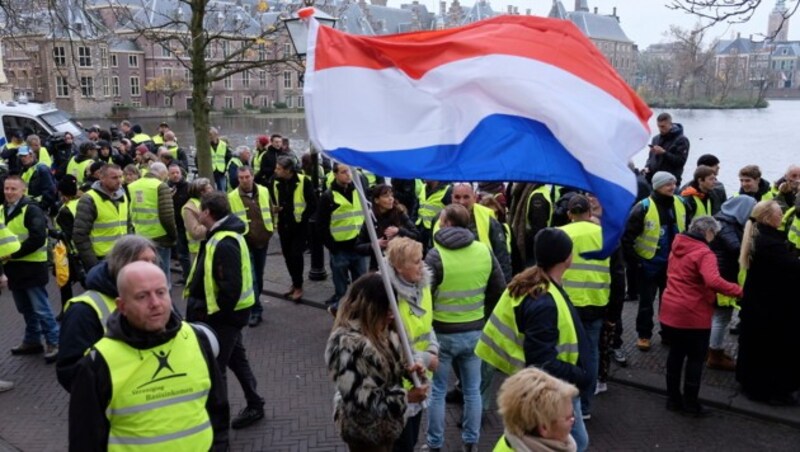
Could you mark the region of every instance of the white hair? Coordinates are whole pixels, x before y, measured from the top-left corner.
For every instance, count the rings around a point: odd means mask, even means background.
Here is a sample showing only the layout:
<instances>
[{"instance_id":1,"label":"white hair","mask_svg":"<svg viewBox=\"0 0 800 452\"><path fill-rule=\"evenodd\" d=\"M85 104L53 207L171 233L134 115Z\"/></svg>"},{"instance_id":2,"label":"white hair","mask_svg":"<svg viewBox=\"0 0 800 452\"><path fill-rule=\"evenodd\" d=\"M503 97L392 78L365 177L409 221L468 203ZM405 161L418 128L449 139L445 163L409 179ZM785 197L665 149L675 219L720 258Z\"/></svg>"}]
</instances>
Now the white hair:
<instances>
[{"instance_id":1,"label":"white hair","mask_svg":"<svg viewBox=\"0 0 800 452\"><path fill-rule=\"evenodd\" d=\"M155 162L150 165L150 172L155 176L162 179L168 175L168 170L165 164L161 162Z\"/></svg>"}]
</instances>

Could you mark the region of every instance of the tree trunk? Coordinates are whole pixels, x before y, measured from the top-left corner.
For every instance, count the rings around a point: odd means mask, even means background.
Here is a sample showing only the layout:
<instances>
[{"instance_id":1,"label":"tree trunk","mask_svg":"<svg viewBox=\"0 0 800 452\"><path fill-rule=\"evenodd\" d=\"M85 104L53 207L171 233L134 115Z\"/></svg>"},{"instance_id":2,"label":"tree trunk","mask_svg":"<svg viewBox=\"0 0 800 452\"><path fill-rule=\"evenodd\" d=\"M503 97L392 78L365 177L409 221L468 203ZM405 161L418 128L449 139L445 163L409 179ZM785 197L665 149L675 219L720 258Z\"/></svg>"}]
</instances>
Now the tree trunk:
<instances>
[{"instance_id":1,"label":"tree trunk","mask_svg":"<svg viewBox=\"0 0 800 452\"><path fill-rule=\"evenodd\" d=\"M210 109L207 100L209 88L205 57L205 50L207 43L207 38L203 27L206 4L206 0L193 0L191 4L192 12L190 33L192 37L191 56L192 65L191 69L193 82L192 91L192 116L196 147L196 163L199 176L208 178L213 181L213 172L209 136L210 121L209 116Z\"/></svg>"}]
</instances>

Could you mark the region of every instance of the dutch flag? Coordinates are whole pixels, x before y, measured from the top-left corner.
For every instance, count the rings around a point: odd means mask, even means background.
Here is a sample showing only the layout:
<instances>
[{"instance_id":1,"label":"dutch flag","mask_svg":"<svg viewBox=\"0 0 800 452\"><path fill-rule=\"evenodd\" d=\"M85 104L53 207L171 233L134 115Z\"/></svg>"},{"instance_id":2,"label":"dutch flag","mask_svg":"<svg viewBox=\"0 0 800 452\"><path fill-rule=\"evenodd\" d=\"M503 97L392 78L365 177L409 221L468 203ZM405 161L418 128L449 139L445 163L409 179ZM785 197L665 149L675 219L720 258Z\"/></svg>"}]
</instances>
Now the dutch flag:
<instances>
[{"instance_id":1,"label":"dutch flag","mask_svg":"<svg viewBox=\"0 0 800 452\"><path fill-rule=\"evenodd\" d=\"M648 142L650 110L616 72L597 49L571 22L527 16L501 16L458 28L435 31L375 37L350 35L310 21L304 92L310 141L333 159L389 177L461 181L531 181L569 186L593 192L603 205L603 257L611 253L619 241L636 192L635 178L626 163Z\"/></svg>"}]
</instances>

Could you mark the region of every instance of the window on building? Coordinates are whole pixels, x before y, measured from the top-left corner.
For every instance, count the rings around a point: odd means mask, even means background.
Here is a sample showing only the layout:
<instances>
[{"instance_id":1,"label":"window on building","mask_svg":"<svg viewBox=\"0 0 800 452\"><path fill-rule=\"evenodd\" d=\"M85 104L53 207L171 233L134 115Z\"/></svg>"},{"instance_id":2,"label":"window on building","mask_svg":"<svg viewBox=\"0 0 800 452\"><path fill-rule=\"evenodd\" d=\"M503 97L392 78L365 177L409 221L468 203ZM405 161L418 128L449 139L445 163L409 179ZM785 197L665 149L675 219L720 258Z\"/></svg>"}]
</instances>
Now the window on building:
<instances>
[{"instance_id":1,"label":"window on building","mask_svg":"<svg viewBox=\"0 0 800 452\"><path fill-rule=\"evenodd\" d=\"M298 77L298 88L303 88L304 84L304 79L302 77Z\"/></svg>"},{"instance_id":2,"label":"window on building","mask_svg":"<svg viewBox=\"0 0 800 452\"><path fill-rule=\"evenodd\" d=\"M135 108L141 107L141 101L132 101L131 104L132 107L137 107Z\"/></svg>"},{"instance_id":3,"label":"window on building","mask_svg":"<svg viewBox=\"0 0 800 452\"><path fill-rule=\"evenodd\" d=\"M82 97L94 97L93 88L93 77L80 77L80 85L81 93Z\"/></svg>"},{"instance_id":4,"label":"window on building","mask_svg":"<svg viewBox=\"0 0 800 452\"><path fill-rule=\"evenodd\" d=\"M164 57L172 57L172 52L169 47L168 45L161 45L161 56Z\"/></svg>"},{"instance_id":5,"label":"window on building","mask_svg":"<svg viewBox=\"0 0 800 452\"><path fill-rule=\"evenodd\" d=\"M265 70L260 70L258 74L259 78L259 85L264 88L267 84L267 75Z\"/></svg>"},{"instance_id":6,"label":"window on building","mask_svg":"<svg viewBox=\"0 0 800 452\"><path fill-rule=\"evenodd\" d=\"M304 108L304 95L303 97L302 95L297 97L297 104L298 108Z\"/></svg>"},{"instance_id":7,"label":"window on building","mask_svg":"<svg viewBox=\"0 0 800 452\"><path fill-rule=\"evenodd\" d=\"M69 97L69 87L68 82L66 77L60 76L56 76L56 97Z\"/></svg>"},{"instance_id":8,"label":"window on building","mask_svg":"<svg viewBox=\"0 0 800 452\"><path fill-rule=\"evenodd\" d=\"M250 75L249 71L244 71L243 74L242 83L244 87L249 87L250 85Z\"/></svg>"},{"instance_id":9,"label":"window on building","mask_svg":"<svg viewBox=\"0 0 800 452\"><path fill-rule=\"evenodd\" d=\"M243 96L242 99L242 103L245 108L252 106L252 98L249 96Z\"/></svg>"},{"instance_id":10,"label":"window on building","mask_svg":"<svg viewBox=\"0 0 800 452\"><path fill-rule=\"evenodd\" d=\"M172 78L173 72L172 68L162 68L162 75L166 78Z\"/></svg>"},{"instance_id":11,"label":"window on building","mask_svg":"<svg viewBox=\"0 0 800 452\"><path fill-rule=\"evenodd\" d=\"M261 96L261 106L265 108L269 107L269 98L266 96Z\"/></svg>"},{"instance_id":12,"label":"window on building","mask_svg":"<svg viewBox=\"0 0 800 452\"><path fill-rule=\"evenodd\" d=\"M284 88L292 88L292 75L291 71L284 71L283 74L283 84Z\"/></svg>"},{"instance_id":13,"label":"window on building","mask_svg":"<svg viewBox=\"0 0 800 452\"><path fill-rule=\"evenodd\" d=\"M293 96L289 96L287 97L286 98L286 104L287 108L294 108L293 101Z\"/></svg>"},{"instance_id":14,"label":"window on building","mask_svg":"<svg viewBox=\"0 0 800 452\"><path fill-rule=\"evenodd\" d=\"M110 94L109 78L107 77L103 77L103 96L108 97Z\"/></svg>"},{"instance_id":15,"label":"window on building","mask_svg":"<svg viewBox=\"0 0 800 452\"><path fill-rule=\"evenodd\" d=\"M129 55L128 59L129 61L129 67L130 67L134 68L139 66L138 63L138 55Z\"/></svg>"},{"instance_id":16,"label":"window on building","mask_svg":"<svg viewBox=\"0 0 800 452\"><path fill-rule=\"evenodd\" d=\"M82 46L78 47L79 67L92 67L91 54L91 49L88 47Z\"/></svg>"},{"instance_id":17,"label":"window on building","mask_svg":"<svg viewBox=\"0 0 800 452\"><path fill-rule=\"evenodd\" d=\"M120 88L119 77L114 75L111 79L111 90L112 96L117 97L121 96L120 95Z\"/></svg>"},{"instance_id":18,"label":"window on building","mask_svg":"<svg viewBox=\"0 0 800 452\"><path fill-rule=\"evenodd\" d=\"M102 47L98 50L100 50L101 65L104 69L105 68L109 67L109 59L108 50L106 47Z\"/></svg>"},{"instance_id":19,"label":"window on building","mask_svg":"<svg viewBox=\"0 0 800 452\"><path fill-rule=\"evenodd\" d=\"M223 78L223 84L225 89L232 89L232 77L230 76Z\"/></svg>"},{"instance_id":20,"label":"window on building","mask_svg":"<svg viewBox=\"0 0 800 452\"><path fill-rule=\"evenodd\" d=\"M265 46L261 44L258 48L258 61L265 61L267 58L267 51Z\"/></svg>"},{"instance_id":21,"label":"window on building","mask_svg":"<svg viewBox=\"0 0 800 452\"><path fill-rule=\"evenodd\" d=\"M234 101L233 97L225 97L224 100L224 104L226 109L233 109L234 107Z\"/></svg>"},{"instance_id":22,"label":"window on building","mask_svg":"<svg viewBox=\"0 0 800 452\"><path fill-rule=\"evenodd\" d=\"M130 92L131 96L139 96L141 95L140 90L140 81L138 76L131 76L130 79Z\"/></svg>"},{"instance_id":23,"label":"window on building","mask_svg":"<svg viewBox=\"0 0 800 452\"><path fill-rule=\"evenodd\" d=\"M164 96L164 106L167 107L171 107L172 105L172 98L168 96Z\"/></svg>"},{"instance_id":24,"label":"window on building","mask_svg":"<svg viewBox=\"0 0 800 452\"><path fill-rule=\"evenodd\" d=\"M221 44L222 50L222 54L223 58L227 58L229 56L230 50L230 43L227 41L222 41Z\"/></svg>"},{"instance_id":25,"label":"window on building","mask_svg":"<svg viewBox=\"0 0 800 452\"><path fill-rule=\"evenodd\" d=\"M61 46L53 47L53 53L55 65L61 67L66 65L66 56L65 47Z\"/></svg>"},{"instance_id":26,"label":"window on building","mask_svg":"<svg viewBox=\"0 0 800 452\"><path fill-rule=\"evenodd\" d=\"M292 47L291 43L284 43L284 59L293 55L292 51Z\"/></svg>"},{"instance_id":27,"label":"window on building","mask_svg":"<svg viewBox=\"0 0 800 452\"><path fill-rule=\"evenodd\" d=\"M190 70L188 69L184 69L184 79L187 84L191 84L192 82L192 75Z\"/></svg>"},{"instance_id":28,"label":"window on building","mask_svg":"<svg viewBox=\"0 0 800 452\"><path fill-rule=\"evenodd\" d=\"M118 67L118 58L116 54L112 54L110 57L111 61L111 67Z\"/></svg>"}]
</instances>

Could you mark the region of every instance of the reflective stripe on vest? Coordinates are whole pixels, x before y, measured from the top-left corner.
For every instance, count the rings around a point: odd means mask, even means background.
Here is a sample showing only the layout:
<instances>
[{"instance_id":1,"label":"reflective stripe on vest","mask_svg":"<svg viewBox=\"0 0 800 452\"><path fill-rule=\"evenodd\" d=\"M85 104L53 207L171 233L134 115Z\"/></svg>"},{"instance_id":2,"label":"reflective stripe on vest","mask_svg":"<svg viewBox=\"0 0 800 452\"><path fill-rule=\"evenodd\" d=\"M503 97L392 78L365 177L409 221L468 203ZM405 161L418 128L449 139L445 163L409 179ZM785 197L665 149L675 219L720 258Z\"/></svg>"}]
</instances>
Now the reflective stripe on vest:
<instances>
[{"instance_id":1,"label":"reflective stripe on vest","mask_svg":"<svg viewBox=\"0 0 800 452\"><path fill-rule=\"evenodd\" d=\"M210 144L212 156L212 162L213 170L220 173L224 173L226 164L225 158L227 151L227 145L223 140L219 140L216 146Z\"/></svg>"},{"instance_id":2,"label":"reflective stripe on vest","mask_svg":"<svg viewBox=\"0 0 800 452\"><path fill-rule=\"evenodd\" d=\"M20 246L29 236L29 232L24 223L24 219L29 205L24 205L21 208L21 212L6 224L7 230L16 237ZM48 259L47 245L45 239L45 244L32 252L24 256L10 259L10 261L23 262L46 262ZM6 243L12 244L14 240L10 240ZM0 222L4 222L5 218L0 218Z\"/></svg>"},{"instance_id":3,"label":"reflective stripe on vest","mask_svg":"<svg viewBox=\"0 0 800 452\"><path fill-rule=\"evenodd\" d=\"M296 223L300 223L304 212L306 208L306 203L304 195L304 184L308 178L302 175L298 175L298 182L293 193L293 215ZM273 183L273 191L276 199L280 205L278 198L279 194L278 187L278 183L277 179Z\"/></svg>"},{"instance_id":4,"label":"reflective stripe on vest","mask_svg":"<svg viewBox=\"0 0 800 452\"><path fill-rule=\"evenodd\" d=\"M121 202L117 204L110 200L103 197L93 189L87 192L85 196L89 196L94 202L97 213L97 217L90 231L90 238L92 245L93 251L97 257L103 257L107 255L113 247L114 243L127 234L128 212L128 205L127 198L123 196Z\"/></svg>"},{"instance_id":5,"label":"reflective stripe on vest","mask_svg":"<svg viewBox=\"0 0 800 452\"><path fill-rule=\"evenodd\" d=\"M163 182L157 179L150 177L143 177L128 185L129 192L131 197L130 202L130 212L131 222L137 234L150 239L166 236L166 232L159 218L159 201L158 196L159 188Z\"/></svg>"},{"instance_id":6,"label":"reflective stripe on vest","mask_svg":"<svg viewBox=\"0 0 800 452\"><path fill-rule=\"evenodd\" d=\"M183 322L181 328L173 339L162 345L145 350L136 349L119 340L104 338L93 345L107 363L111 380L111 398L106 413L110 426L108 441L108 451L151 450L210 450L213 440L213 433L205 404L212 384L206 360L195 331L188 323Z\"/></svg>"},{"instance_id":7,"label":"reflective stripe on vest","mask_svg":"<svg viewBox=\"0 0 800 452\"><path fill-rule=\"evenodd\" d=\"M331 235L336 242L348 241L357 237L364 222L364 216L359 195L355 190L352 193L353 202L348 201L346 197L336 190L331 190L333 201L339 206L331 213L330 230Z\"/></svg>"},{"instance_id":8,"label":"reflective stripe on vest","mask_svg":"<svg viewBox=\"0 0 800 452\"><path fill-rule=\"evenodd\" d=\"M78 185L82 184L84 182L86 175L86 169L95 161L91 159L86 159L80 162L77 162L75 157L72 157L69 162L67 168L66 172L76 178Z\"/></svg>"},{"instance_id":9,"label":"reflective stripe on vest","mask_svg":"<svg viewBox=\"0 0 800 452\"><path fill-rule=\"evenodd\" d=\"M661 231L660 219L657 206L652 198L647 198L641 201L641 202L646 211L644 219L644 227L642 232L635 240L634 245L634 249L637 255L646 260L652 259L656 254ZM686 223L686 210L681 198L673 195L673 205L678 231L683 233Z\"/></svg>"},{"instance_id":10,"label":"reflective stripe on vest","mask_svg":"<svg viewBox=\"0 0 800 452\"><path fill-rule=\"evenodd\" d=\"M186 235L188 243L189 252L193 254L197 254L199 252L200 246L201 241L193 239L187 228ZM200 200L196 198L190 198L187 203L191 202L199 211L200 204ZM185 204L183 208L185 210Z\"/></svg>"},{"instance_id":11,"label":"reflective stripe on vest","mask_svg":"<svg viewBox=\"0 0 800 452\"><path fill-rule=\"evenodd\" d=\"M427 193L427 187L423 184L422 192L420 198L420 204L418 212L419 220L425 229L431 229L445 206L443 200L449 188L448 184L437 187L429 196Z\"/></svg>"},{"instance_id":12,"label":"reflective stripe on vest","mask_svg":"<svg viewBox=\"0 0 800 452\"><path fill-rule=\"evenodd\" d=\"M582 253L597 251L602 248L602 228L598 225L589 221L577 221L561 227L573 241L572 264L563 275L562 285L575 307L596 306L601 307L607 305L609 301L611 280L610 267L610 259L598 260L588 260L582 257Z\"/></svg>"},{"instance_id":13,"label":"reflective stripe on vest","mask_svg":"<svg viewBox=\"0 0 800 452\"><path fill-rule=\"evenodd\" d=\"M238 311L248 308L255 304L256 297L254 293L252 269L248 247L242 235L229 231L222 231L214 234L208 241L205 248L204 273L204 287L206 299L207 313L210 315L220 311L217 299L219 288L213 276L213 260L217 245L221 241L226 238L233 238L238 244L240 249L242 284L239 299L233 311ZM194 264L187 281L192 281L199 258L195 260Z\"/></svg>"},{"instance_id":14,"label":"reflective stripe on vest","mask_svg":"<svg viewBox=\"0 0 800 452\"><path fill-rule=\"evenodd\" d=\"M17 251L21 248L21 244L18 238L4 223L4 209L0 208L0 256L8 256Z\"/></svg>"},{"instance_id":15,"label":"reflective stripe on vest","mask_svg":"<svg viewBox=\"0 0 800 452\"><path fill-rule=\"evenodd\" d=\"M435 293L433 318L437 321L447 323L464 323L484 319L484 296L486 288L492 269L492 251L487 245L474 240L469 246L455 250L448 249L436 244L442 263L443 280Z\"/></svg>"},{"instance_id":16,"label":"reflective stripe on vest","mask_svg":"<svg viewBox=\"0 0 800 452\"><path fill-rule=\"evenodd\" d=\"M428 350L433 330L432 324L433 320L433 303L430 287L425 286L422 291L422 298L420 301L420 307L426 311L423 315L417 316L412 309L408 301L398 296L398 309L402 321L407 333L408 339L412 349L417 352L424 352ZM404 386L408 389L414 386L409 380L404 378ZM429 382L433 372L427 371Z\"/></svg>"},{"instance_id":17,"label":"reflective stripe on vest","mask_svg":"<svg viewBox=\"0 0 800 452\"><path fill-rule=\"evenodd\" d=\"M272 233L273 229L273 222L271 212L271 204L268 190L264 187L258 184L254 184L254 190L257 190L258 203L262 219L266 230ZM245 235L249 232L249 226L250 220L247 214L247 211L241 196L239 188L229 193L228 196L232 213L244 222L246 226Z\"/></svg>"},{"instance_id":18,"label":"reflective stripe on vest","mask_svg":"<svg viewBox=\"0 0 800 452\"><path fill-rule=\"evenodd\" d=\"M64 308L65 312L75 303L83 303L89 305L96 313L104 331L107 331L107 327L106 322L112 312L113 313L116 309L116 302L114 298L94 290L88 290L82 294L67 301Z\"/></svg>"}]
</instances>

